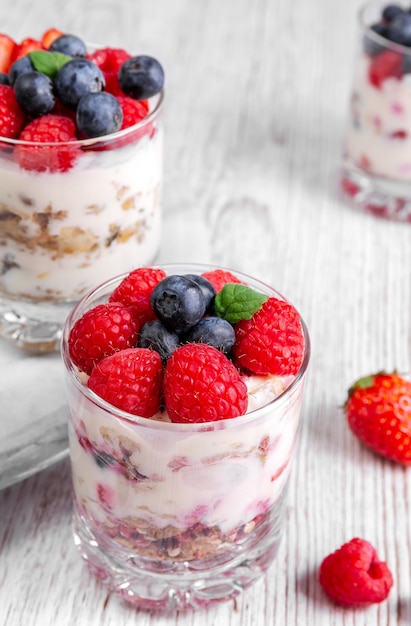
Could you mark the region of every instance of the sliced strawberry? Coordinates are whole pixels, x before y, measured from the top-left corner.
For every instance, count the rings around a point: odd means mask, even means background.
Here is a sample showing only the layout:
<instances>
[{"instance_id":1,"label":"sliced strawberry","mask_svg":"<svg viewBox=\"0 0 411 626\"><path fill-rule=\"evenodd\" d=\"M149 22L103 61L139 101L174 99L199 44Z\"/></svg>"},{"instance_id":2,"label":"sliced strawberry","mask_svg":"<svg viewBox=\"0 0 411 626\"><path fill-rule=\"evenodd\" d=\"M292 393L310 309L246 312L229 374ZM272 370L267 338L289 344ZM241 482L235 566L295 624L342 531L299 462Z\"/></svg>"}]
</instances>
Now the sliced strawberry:
<instances>
[{"instance_id":1,"label":"sliced strawberry","mask_svg":"<svg viewBox=\"0 0 411 626\"><path fill-rule=\"evenodd\" d=\"M59 37L64 34L63 32L58 29L54 28L50 28L44 32L41 39L41 43L44 49L49 49L52 43Z\"/></svg>"},{"instance_id":2,"label":"sliced strawberry","mask_svg":"<svg viewBox=\"0 0 411 626\"><path fill-rule=\"evenodd\" d=\"M15 41L10 37L6 34L0 33L0 72L8 73L17 45Z\"/></svg>"},{"instance_id":3,"label":"sliced strawberry","mask_svg":"<svg viewBox=\"0 0 411 626\"><path fill-rule=\"evenodd\" d=\"M387 50L373 58L369 70L369 82L377 88L380 88L385 79L392 77L400 78L402 74L402 57L399 53Z\"/></svg>"}]
</instances>

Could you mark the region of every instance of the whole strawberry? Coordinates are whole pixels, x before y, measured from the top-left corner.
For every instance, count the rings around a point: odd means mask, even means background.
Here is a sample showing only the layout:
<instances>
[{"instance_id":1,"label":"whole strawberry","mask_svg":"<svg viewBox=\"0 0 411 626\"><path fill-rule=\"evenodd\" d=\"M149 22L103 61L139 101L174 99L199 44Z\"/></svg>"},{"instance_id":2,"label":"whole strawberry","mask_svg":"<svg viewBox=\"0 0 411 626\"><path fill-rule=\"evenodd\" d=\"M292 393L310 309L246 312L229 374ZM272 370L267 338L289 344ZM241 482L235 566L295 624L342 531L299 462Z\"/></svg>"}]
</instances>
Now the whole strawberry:
<instances>
[{"instance_id":1,"label":"whole strawberry","mask_svg":"<svg viewBox=\"0 0 411 626\"><path fill-rule=\"evenodd\" d=\"M411 465L411 382L403 378L396 373L386 373L383 372L361 378L349 389L347 400L344 407L348 423L352 431L362 443L376 453L391 460L404 465Z\"/></svg>"},{"instance_id":2,"label":"whole strawberry","mask_svg":"<svg viewBox=\"0 0 411 626\"><path fill-rule=\"evenodd\" d=\"M330 599L343 606L356 607L362 607L374 603L379 603L386 599L393 584L392 575L386 563L379 560L376 550L368 541L358 538L354 538L329 555L322 561L319 572L319 581L323 589Z\"/></svg>"},{"instance_id":3,"label":"whole strawberry","mask_svg":"<svg viewBox=\"0 0 411 626\"><path fill-rule=\"evenodd\" d=\"M163 375L163 368L161 358L156 351L143 348L131 348L119 351L101 360L94 368L88 381L88 387L103 399L119 409L138 416L150 418L160 409L162 395L161 391Z\"/></svg>"},{"instance_id":4,"label":"whole strawberry","mask_svg":"<svg viewBox=\"0 0 411 626\"><path fill-rule=\"evenodd\" d=\"M245 414L248 402L246 386L235 367L222 352L211 346L199 343L189 343L176 349L168 360L164 377L164 389L165 406L172 421L186 423L207 422L236 417Z\"/></svg>"}]
</instances>

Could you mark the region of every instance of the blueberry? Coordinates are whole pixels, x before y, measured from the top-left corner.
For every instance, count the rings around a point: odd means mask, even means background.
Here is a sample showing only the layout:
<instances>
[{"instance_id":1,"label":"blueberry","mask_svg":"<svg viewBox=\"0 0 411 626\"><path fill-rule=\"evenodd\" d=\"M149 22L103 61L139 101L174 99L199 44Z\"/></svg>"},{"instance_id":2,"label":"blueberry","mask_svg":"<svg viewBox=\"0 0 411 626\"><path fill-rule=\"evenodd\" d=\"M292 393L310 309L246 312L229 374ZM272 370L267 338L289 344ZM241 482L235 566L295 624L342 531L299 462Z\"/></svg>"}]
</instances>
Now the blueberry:
<instances>
[{"instance_id":1,"label":"blueberry","mask_svg":"<svg viewBox=\"0 0 411 626\"><path fill-rule=\"evenodd\" d=\"M95 453L95 457L94 457L97 464L100 468L113 467L115 467L118 463L116 459L111 455L102 451L96 451Z\"/></svg>"},{"instance_id":2,"label":"blueberry","mask_svg":"<svg viewBox=\"0 0 411 626\"><path fill-rule=\"evenodd\" d=\"M164 324L168 328L179 334L186 332L190 327L195 325L203 316L206 308L205 299L201 289L197 283L184 276L176 275L171 275L160 281L153 290L150 299L150 303L157 316Z\"/></svg>"},{"instance_id":3,"label":"blueberry","mask_svg":"<svg viewBox=\"0 0 411 626\"><path fill-rule=\"evenodd\" d=\"M404 9L401 7L397 5L389 5L384 8L382 15L383 21L390 22L396 17L401 14L405 13Z\"/></svg>"},{"instance_id":4,"label":"blueberry","mask_svg":"<svg viewBox=\"0 0 411 626\"><path fill-rule=\"evenodd\" d=\"M31 71L19 75L14 84L14 90L16 99L21 109L27 114L33 117L38 117L44 115L52 110L55 104L55 99L53 91L53 84L49 77L41 72Z\"/></svg>"},{"instance_id":5,"label":"blueberry","mask_svg":"<svg viewBox=\"0 0 411 626\"><path fill-rule=\"evenodd\" d=\"M180 343L178 335L173 331L168 329L159 320L154 320L145 323L140 330L137 345L143 348L151 348L155 350L159 353L163 363L165 363Z\"/></svg>"},{"instance_id":6,"label":"blueberry","mask_svg":"<svg viewBox=\"0 0 411 626\"><path fill-rule=\"evenodd\" d=\"M117 131L121 128L123 117L122 109L117 99L112 94L105 92L99 92L97 93L90 93L83 96L78 103L76 114L76 122L79 129L84 136L90 138L103 136Z\"/></svg>"},{"instance_id":7,"label":"blueberry","mask_svg":"<svg viewBox=\"0 0 411 626\"><path fill-rule=\"evenodd\" d=\"M387 25L383 22L374 24L370 28L370 33L366 33L364 36L363 43L365 52L371 56L376 56L386 48L383 42L380 43L375 35L379 35L381 37L387 38Z\"/></svg>"},{"instance_id":8,"label":"blueberry","mask_svg":"<svg viewBox=\"0 0 411 626\"><path fill-rule=\"evenodd\" d=\"M406 46L411 46L411 14L402 13L393 18L387 25L387 36L389 40L395 43L400 44Z\"/></svg>"},{"instance_id":9,"label":"blueberry","mask_svg":"<svg viewBox=\"0 0 411 626\"><path fill-rule=\"evenodd\" d=\"M164 72L160 63L155 59L149 56L135 56L125 61L121 67L118 76L121 89L127 95L135 99L140 100L149 98L157 94L162 90L164 82Z\"/></svg>"},{"instance_id":10,"label":"blueberry","mask_svg":"<svg viewBox=\"0 0 411 626\"><path fill-rule=\"evenodd\" d=\"M185 276L198 284L202 291L205 299L206 306L206 310L208 310L212 307L216 293L215 289L211 282L207 280L207 279L200 275L194 274L186 274Z\"/></svg>"},{"instance_id":11,"label":"blueberry","mask_svg":"<svg viewBox=\"0 0 411 626\"><path fill-rule=\"evenodd\" d=\"M90 93L97 93L103 91L105 86L105 81L104 74L96 64L87 59L76 58L67 62L57 73L54 80L55 87L57 95L64 105L71 109L75 110L81 98Z\"/></svg>"},{"instance_id":12,"label":"blueberry","mask_svg":"<svg viewBox=\"0 0 411 626\"><path fill-rule=\"evenodd\" d=\"M11 85L8 74L3 72L0 72L0 84L3 85Z\"/></svg>"},{"instance_id":13,"label":"blueberry","mask_svg":"<svg viewBox=\"0 0 411 626\"><path fill-rule=\"evenodd\" d=\"M10 84L13 85L20 74L32 71L34 70L34 67L29 56L23 56L16 60L11 66L9 70L9 76Z\"/></svg>"},{"instance_id":14,"label":"blueberry","mask_svg":"<svg viewBox=\"0 0 411 626\"><path fill-rule=\"evenodd\" d=\"M53 41L49 48L50 52L59 52L68 56L75 57L85 57L87 53L87 49L85 44L82 39L74 35L68 34L64 34L59 37Z\"/></svg>"},{"instance_id":15,"label":"blueberry","mask_svg":"<svg viewBox=\"0 0 411 626\"><path fill-rule=\"evenodd\" d=\"M185 341L189 342L204 343L214 347L226 353L229 353L235 341L235 334L233 326L227 321L218 317L209 316L202 319L194 326L189 331L185 337Z\"/></svg>"}]
</instances>

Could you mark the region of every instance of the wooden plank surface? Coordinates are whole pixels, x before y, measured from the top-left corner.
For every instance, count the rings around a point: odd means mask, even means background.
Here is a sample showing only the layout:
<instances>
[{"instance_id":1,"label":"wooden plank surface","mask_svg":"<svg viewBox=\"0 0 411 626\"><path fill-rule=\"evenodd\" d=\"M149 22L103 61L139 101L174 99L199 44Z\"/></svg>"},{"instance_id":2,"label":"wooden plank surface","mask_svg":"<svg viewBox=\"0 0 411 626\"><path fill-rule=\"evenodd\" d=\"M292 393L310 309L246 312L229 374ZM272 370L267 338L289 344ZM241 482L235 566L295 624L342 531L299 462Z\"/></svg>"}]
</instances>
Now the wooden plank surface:
<instances>
[{"instance_id":1,"label":"wooden plank surface","mask_svg":"<svg viewBox=\"0 0 411 626\"><path fill-rule=\"evenodd\" d=\"M0 492L0 625L13 626L263 626L408 626L411 622L411 472L376 458L359 445L347 428L341 409L347 388L358 376L382 369L410 370L411 254L411 226L387 222L349 209L337 195L337 180L350 85L358 1L296 0L205 0L196 3L185 0L97 0L61 2L15 0L12 11L8 3L0 4L0 29L19 39L39 35L51 25L86 39L153 54L163 61L167 73L165 117L166 133L163 204L165 228L159 261L217 262L262 277L291 299L303 314L312 338L312 359L307 384L297 457L292 476L285 532L277 560L266 576L236 600L201 612L166 616L129 609L92 579L78 556L71 538L70 468L66 460ZM393 570L395 585L387 602L363 611L344 610L328 603L317 583L318 566L324 556L355 535L370 539ZM0 343L2 362L17 357L7 344Z\"/></svg>"}]
</instances>

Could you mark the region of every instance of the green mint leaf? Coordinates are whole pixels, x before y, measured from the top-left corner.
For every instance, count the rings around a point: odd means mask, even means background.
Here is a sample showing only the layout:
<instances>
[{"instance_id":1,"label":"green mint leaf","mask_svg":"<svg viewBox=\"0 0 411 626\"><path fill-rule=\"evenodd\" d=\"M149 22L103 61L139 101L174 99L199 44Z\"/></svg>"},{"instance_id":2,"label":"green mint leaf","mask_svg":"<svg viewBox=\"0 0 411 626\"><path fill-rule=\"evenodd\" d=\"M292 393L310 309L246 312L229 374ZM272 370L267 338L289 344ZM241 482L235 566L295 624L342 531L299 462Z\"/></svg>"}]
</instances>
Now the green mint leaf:
<instances>
[{"instance_id":1,"label":"green mint leaf","mask_svg":"<svg viewBox=\"0 0 411 626\"><path fill-rule=\"evenodd\" d=\"M230 284L225 284L220 292L217 293L215 299L215 309L218 316L233 324L237 323L241 320L249 320L268 298L268 296L256 291L245 285L241 284Z\"/></svg>"},{"instance_id":2,"label":"green mint leaf","mask_svg":"<svg viewBox=\"0 0 411 626\"><path fill-rule=\"evenodd\" d=\"M52 52L44 50L37 50L32 52L28 55L35 69L40 72L45 74L53 79L57 73L66 63L72 59L72 57L66 55L58 52Z\"/></svg>"}]
</instances>

